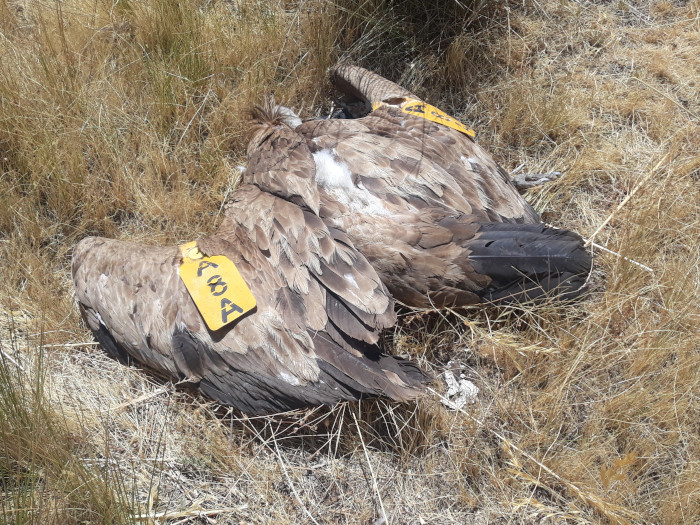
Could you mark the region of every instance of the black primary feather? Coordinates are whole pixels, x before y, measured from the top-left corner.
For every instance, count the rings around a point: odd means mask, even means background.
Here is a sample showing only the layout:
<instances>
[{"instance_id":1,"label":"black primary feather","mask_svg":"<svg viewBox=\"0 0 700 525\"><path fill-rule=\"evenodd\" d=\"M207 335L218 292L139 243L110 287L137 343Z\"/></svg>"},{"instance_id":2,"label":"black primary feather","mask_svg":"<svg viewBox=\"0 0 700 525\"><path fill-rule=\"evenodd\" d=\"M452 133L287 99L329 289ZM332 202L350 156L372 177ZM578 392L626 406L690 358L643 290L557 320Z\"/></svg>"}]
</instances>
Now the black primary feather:
<instances>
[{"instance_id":1,"label":"black primary feather","mask_svg":"<svg viewBox=\"0 0 700 525\"><path fill-rule=\"evenodd\" d=\"M579 295L585 290L585 282L592 263L591 255L585 247L580 236L574 232L552 228L539 224L484 223L479 225L478 235L464 244L469 251L469 263L478 272L486 275L491 279L490 283L479 295L489 301L501 300L514 301L539 299L556 293L558 298L569 299Z\"/></svg>"}]
</instances>

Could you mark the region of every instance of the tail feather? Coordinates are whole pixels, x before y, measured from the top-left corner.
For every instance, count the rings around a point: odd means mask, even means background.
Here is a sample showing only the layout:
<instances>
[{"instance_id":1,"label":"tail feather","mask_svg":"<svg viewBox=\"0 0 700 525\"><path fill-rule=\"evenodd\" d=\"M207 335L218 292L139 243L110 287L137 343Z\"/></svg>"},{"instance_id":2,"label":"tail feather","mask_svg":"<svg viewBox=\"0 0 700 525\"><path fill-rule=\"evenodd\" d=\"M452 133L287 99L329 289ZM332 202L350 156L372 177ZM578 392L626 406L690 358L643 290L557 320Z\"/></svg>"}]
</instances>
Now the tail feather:
<instances>
[{"instance_id":1,"label":"tail feather","mask_svg":"<svg viewBox=\"0 0 700 525\"><path fill-rule=\"evenodd\" d=\"M552 228L539 224L518 224L486 223L480 225L478 235L466 243L469 252L469 263L476 272L489 276L491 283L479 293L483 299L493 301L520 301L538 299L552 295L565 299L571 299L581 294L585 289L586 280L592 265L592 259L580 236L574 232Z\"/></svg>"}]
</instances>

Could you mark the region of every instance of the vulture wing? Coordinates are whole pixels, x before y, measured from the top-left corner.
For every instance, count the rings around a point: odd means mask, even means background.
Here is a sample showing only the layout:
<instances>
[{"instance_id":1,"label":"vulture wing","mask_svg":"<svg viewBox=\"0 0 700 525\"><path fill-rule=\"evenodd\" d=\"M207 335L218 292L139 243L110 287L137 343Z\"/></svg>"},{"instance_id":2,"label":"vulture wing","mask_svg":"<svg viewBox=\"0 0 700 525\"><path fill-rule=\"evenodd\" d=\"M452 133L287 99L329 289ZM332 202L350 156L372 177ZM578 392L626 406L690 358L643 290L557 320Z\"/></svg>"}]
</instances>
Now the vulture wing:
<instances>
[{"instance_id":1,"label":"vulture wing","mask_svg":"<svg viewBox=\"0 0 700 525\"><path fill-rule=\"evenodd\" d=\"M376 269L394 297L413 306L447 306L471 304L489 300L528 300L552 292L569 298L580 292L592 262L579 236L571 232L544 227L538 215L517 191L507 174L468 134L404 110L409 99L424 104L409 92L373 73L353 66L342 66L333 71L333 81L345 92L371 103L376 109L365 117L352 120L313 120L296 127L295 131L305 140L315 165L306 160L305 175L313 173L320 198L320 215L335 227L345 232ZM279 184L278 174L269 172L270 177L255 182L269 191ZM251 144L251 156L260 146Z\"/></svg>"},{"instance_id":2,"label":"vulture wing","mask_svg":"<svg viewBox=\"0 0 700 525\"><path fill-rule=\"evenodd\" d=\"M197 241L198 250L206 257L223 255L234 263L256 300L257 308L218 330L210 331L178 274L184 259L177 248L160 248L100 238L86 238L73 250L73 276L82 315L100 343L117 358L131 358L176 379L194 381L206 395L250 413L267 413L357 398L365 394L384 395L401 401L421 394L429 377L410 362L381 354L376 345L379 331L394 324L393 303L375 272L342 232L320 220L311 210L249 185L239 188L226 207L226 217L217 233ZM266 140L281 141L293 131L282 126L272 131ZM286 147L271 153L283 155Z\"/></svg>"}]
</instances>

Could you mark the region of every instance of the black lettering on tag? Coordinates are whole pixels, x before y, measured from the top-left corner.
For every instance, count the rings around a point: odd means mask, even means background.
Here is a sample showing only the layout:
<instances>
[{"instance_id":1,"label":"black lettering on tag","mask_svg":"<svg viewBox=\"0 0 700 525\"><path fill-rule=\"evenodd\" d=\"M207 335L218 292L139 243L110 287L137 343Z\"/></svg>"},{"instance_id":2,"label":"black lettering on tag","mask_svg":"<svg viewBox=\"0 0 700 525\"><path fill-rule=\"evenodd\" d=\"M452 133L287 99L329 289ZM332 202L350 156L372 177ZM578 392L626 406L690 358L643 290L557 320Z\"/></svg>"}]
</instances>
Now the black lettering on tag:
<instances>
[{"instance_id":1,"label":"black lettering on tag","mask_svg":"<svg viewBox=\"0 0 700 525\"><path fill-rule=\"evenodd\" d=\"M222 321L224 324L228 323L228 316L235 312L243 313L243 309L237 305L226 298L221 298L221 311Z\"/></svg>"},{"instance_id":2,"label":"black lettering on tag","mask_svg":"<svg viewBox=\"0 0 700 525\"><path fill-rule=\"evenodd\" d=\"M219 296L226 292L227 288L227 282L223 281L220 275L214 275L207 280L207 285L211 286L210 287L210 293L215 296Z\"/></svg>"},{"instance_id":3,"label":"black lettering on tag","mask_svg":"<svg viewBox=\"0 0 700 525\"><path fill-rule=\"evenodd\" d=\"M436 111L432 111L431 113L433 117L444 120L448 121L452 121L453 119L446 115L441 114Z\"/></svg>"},{"instance_id":4,"label":"black lettering on tag","mask_svg":"<svg viewBox=\"0 0 700 525\"><path fill-rule=\"evenodd\" d=\"M423 104L417 104L410 106L406 107L406 111L408 111L414 113L421 113L421 114L425 113L424 109L425 105Z\"/></svg>"},{"instance_id":5,"label":"black lettering on tag","mask_svg":"<svg viewBox=\"0 0 700 525\"><path fill-rule=\"evenodd\" d=\"M204 270L210 267L217 268L218 268L218 265L212 262L203 260L199 264L197 274L198 277L201 277Z\"/></svg>"}]
</instances>

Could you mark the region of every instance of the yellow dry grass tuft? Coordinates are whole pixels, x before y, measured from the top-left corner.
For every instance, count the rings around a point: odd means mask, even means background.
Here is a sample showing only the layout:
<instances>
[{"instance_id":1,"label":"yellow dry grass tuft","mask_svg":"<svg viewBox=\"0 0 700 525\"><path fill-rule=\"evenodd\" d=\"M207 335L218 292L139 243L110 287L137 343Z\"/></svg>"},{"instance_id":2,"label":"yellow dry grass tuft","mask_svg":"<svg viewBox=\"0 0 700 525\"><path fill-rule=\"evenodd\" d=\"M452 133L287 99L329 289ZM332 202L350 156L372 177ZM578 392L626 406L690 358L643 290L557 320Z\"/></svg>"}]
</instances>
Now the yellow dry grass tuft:
<instances>
[{"instance_id":1,"label":"yellow dry grass tuft","mask_svg":"<svg viewBox=\"0 0 700 525\"><path fill-rule=\"evenodd\" d=\"M590 1L454 2L445 10L425 1L315 0L296 2L162 0L33 2L0 0L0 305L0 498L3 521L15 523L195 522L205 514L219 523L368 523L385 517L388 522L459 523L521 522L694 523L700 513L700 399L700 84L700 5L697 0L595 3ZM582 302L455 312L405 312L388 344L436 371L436 393L407 406L374 401L266 418L247 419L142 372L110 361L92 342L74 307L69 267L71 247L84 235L98 234L164 244L191 240L216 227L222 203L237 186L245 152L248 108L269 93L307 116L324 114L331 105L325 69L340 59L352 60L398 81L475 128L479 139L506 168L533 172L564 171L563 178L528 195L547 221L576 231L622 256L597 250L591 295ZM476 402L454 411L440 402L447 368L480 388Z\"/></svg>"}]
</instances>

